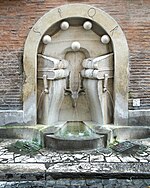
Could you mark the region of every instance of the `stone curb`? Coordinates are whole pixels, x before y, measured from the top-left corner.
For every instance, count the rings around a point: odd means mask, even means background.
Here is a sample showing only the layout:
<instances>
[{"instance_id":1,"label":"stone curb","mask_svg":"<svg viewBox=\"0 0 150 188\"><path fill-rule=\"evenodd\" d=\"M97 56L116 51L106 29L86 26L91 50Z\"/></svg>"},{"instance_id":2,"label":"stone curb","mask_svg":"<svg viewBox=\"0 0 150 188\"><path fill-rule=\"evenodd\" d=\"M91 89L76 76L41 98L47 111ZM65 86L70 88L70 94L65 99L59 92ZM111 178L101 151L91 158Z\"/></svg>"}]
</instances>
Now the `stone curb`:
<instances>
[{"instance_id":1,"label":"stone curb","mask_svg":"<svg viewBox=\"0 0 150 188\"><path fill-rule=\"evenodd\" d=\"M64 164L64 166L58 169L54 167L53 169L49 168L46 169L45 164L34 164L30 163L32 164L1 164L0 167L0 180L5 181L20 181L29 180L27 181L50 180L64 178L68 177L71 178L87 177L91 178L100 177L113 177L124 177L128 178L132 177L139 178L150 178L150 164L144 163L100 163L88 164L88 170L87 167L87 163L82 163L77 165L73 164L71 166L78 170L70 171L69 166L70 164ZM80 169L80 168L85 166L86 169Z\"/></svg>"}]
</instances>

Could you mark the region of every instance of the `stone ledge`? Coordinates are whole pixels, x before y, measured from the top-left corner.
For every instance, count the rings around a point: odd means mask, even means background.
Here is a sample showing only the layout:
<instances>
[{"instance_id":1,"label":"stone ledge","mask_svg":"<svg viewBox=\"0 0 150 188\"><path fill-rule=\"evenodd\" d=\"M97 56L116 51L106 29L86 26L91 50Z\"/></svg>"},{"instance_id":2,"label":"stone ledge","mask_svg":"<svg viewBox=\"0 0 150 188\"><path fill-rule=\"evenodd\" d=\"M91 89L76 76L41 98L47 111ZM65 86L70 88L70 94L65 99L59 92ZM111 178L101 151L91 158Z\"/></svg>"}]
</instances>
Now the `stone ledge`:
<instances>
[{"instance_id":1,"label":"stone ledge","mask_svg":"<svg viewBox=\"0 0 150 188\"><path fill-rule=\"evenodd\" d=\"M55 164L52 169L50 166L47 170L44 164L1 164L0 167L0 180L5 181L22 181L26 180L31 181L46 180L50 180L64 178L107 178L105 177L114 178L128 178L132 177L137 178L150 178L150 164L140 163L106 163L102 162L104 163L99 163L89 164L85 163L75 164L60 164L62 165L57 164L58 168L57 169Z\"/></svg>"},{"instance_id":2,"label":"stone ledge","mask_svg":"<svg viewBox=\"0 0 150 188\"><path fill-rule=\"evenodd\" d=\"M121 175L133 174L142 175L140 174L150 175L150 164L148 163L131 163L133 162L126 163L118 162L120 163L115 163L109 162L111 163L104 162L100 162L102 163L89 163L71 164L58 164L52 165L45 171L48 172L61 173L65 172L65 174L68 173L77 173L88 174L89 172L90 176L92 174L123 174Z\"/></svg>"},{"instance_id":3,"label":"stone ledge","mask_svg":"<svg viewBox=\"0 0 150 188\"><path fill-rule=\"evenodd\" d=\"M14 163L16 164L0 164L0 174L1 172L6 173L4 172L8 173L6 172L13 173L31 173L35 172L33 173L45 172L46 169L44 164L38 164L40 163L35 164L31 163L33 164L18 164Z\"/></svg>"},{"instance_id":4,"label":"stone ledge","mask_svg":"<svg viewBox=\"0 0 150 188\"><path fill-rule=\"evenodd\" d=\"M7 181L27 180L31 180L32 181L45 179L45 165L43 164L0 164L0 180Z\"/></svg>"},{"instance_id":5,"label":"stone ledge","mask_svg":"<svg viewBox=\"0 0 150 188\"><path fill-rule=\"evenodd\" d=\"M128 121L129 126L149 126L150 118L150 110L128 110L129 116L129 123Z\"/></svg>"},{"instance_id":6,"label":"stone ledge","mask_svg":"<svg viewBox=\"0 0 150 188\"><path fill-rule=\"evenodd\" d=\"M0 110L0 125L11 125L9 124L14 125L19 125L23 124L23 117L24 113L23 110Z\"/></svg>"}]
</instances>

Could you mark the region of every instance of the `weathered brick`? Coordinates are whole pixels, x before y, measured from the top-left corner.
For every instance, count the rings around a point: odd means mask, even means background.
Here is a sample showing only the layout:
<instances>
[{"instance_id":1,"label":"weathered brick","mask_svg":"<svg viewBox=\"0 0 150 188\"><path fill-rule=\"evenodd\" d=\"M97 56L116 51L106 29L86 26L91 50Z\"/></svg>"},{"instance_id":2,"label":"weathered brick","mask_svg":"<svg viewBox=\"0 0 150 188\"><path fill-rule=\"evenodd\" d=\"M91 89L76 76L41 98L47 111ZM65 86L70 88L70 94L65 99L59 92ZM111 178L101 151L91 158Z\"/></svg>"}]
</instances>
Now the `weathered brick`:
<instances>
[{"instance_id":1,"label":"weathered brick","mask_svg":"<svg viewBox=\"0 0 150 188\"><path fill-rule=\"evenodd\" d=\"M68 3L77 3L77 0L32 0L18 1L16 0L12 1L7 0L3 1L0 1L0 44L0 111L1 110L15 109L14 110L22 109L22 95L23 75L22 77L23 69L22 70L23 59L22 61L24 44L27 36L30 30L35 23L40 17L53 8ZM129 47L130 53L130 61L129 66L130 70L129 91L129 109L136 109L137 107L132 107L132 100L135 98L141 98L141 106L137 109L146 109L150 108L150 44L149 46L150 36L149 34L150 30L150 0L141 0L143 1L136 0L132 1L126 0L113 0L109 1L103 0L81 0L80 3L90 4L99 8L105 11L109 14L119 23L123 30L126 36Z\"/></svg>"}]
</instances>

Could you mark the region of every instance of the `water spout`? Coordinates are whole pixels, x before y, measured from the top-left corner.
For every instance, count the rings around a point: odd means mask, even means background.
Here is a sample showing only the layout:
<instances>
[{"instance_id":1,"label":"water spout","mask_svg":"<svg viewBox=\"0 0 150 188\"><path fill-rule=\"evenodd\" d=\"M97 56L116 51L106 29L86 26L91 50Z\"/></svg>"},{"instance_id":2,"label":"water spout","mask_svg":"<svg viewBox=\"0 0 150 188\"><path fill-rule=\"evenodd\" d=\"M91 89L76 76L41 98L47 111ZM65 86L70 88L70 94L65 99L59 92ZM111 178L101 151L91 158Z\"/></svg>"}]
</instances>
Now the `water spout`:
<instances>
[{"instance_id":1,"label":"water spout","mask_svg":"<svg viewBox=\"0 0 150 188\"><path fill-rule=\"evenodd\" d=\"M75 92L72 92L71 96L72 100L72 104L73 108L76 108L78 98L79 94L78 96L78 91L73 91Z\"/></svg>"},{"instance_id":2,"label":"water spout","mask_svg":"<svg viewBox=\"0 0 150 188\"><path fill-rule=\"evenodd\" d=\"M79 91L72 91L69 89L65 89L65 95L70 95L72 100L72 107L75 108L76 108L77 104L77 102L79 95Z\"/></svg>"},{"instance_id":3,"label":"water spout","mask_svg":"<svg viewBox=\"0 0 150 188\"><path fill-rule=\"evenodd\" d=\"M107 90L108 78L108 74L104 74L104 81L103 92L106 92Z\"/></svg>"},{"instance_id":4,"label":"water spout","mask_svg":"<svg viewBox=\"0 0 150 188\"><path fill-rule=\"evenodd\" d=\"M77 101L79 97L79 94L82 94L80 93L85 94L85 90L83 89L81 89L77 91L73 91L69 89L65 89L65 95L70 95L72 100L72 107L75 108L76 108L77 104Z\"/></svg>"},{"instance_id":5,"label":"water spout","mask_svg":"<svg viewBox=\"0 0 150 188\"><path fill-rule=\"evenodd\" d=\"M47 75L43 75L43 76L44 90L45 94L48 94L49 92L48 88L48 84Z\"/></svg>"}]
</instances>

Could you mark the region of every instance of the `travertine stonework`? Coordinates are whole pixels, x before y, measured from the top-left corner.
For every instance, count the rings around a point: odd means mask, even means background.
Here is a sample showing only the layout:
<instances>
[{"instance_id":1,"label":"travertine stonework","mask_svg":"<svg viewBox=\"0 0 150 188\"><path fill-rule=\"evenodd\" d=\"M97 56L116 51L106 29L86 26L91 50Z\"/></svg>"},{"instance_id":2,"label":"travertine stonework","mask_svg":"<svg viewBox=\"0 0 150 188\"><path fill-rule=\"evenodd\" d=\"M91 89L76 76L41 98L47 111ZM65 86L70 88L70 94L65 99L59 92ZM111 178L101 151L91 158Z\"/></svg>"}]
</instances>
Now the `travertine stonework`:
<instances>
[{"instance_id":1,"label":"travertine stonework","mask_svg":"<svg viewBox=\"0 0 150 188\"><path fill-rule=\"evenodd\" d=\"M0 48L1 52L0 67L0 82L1 86L0 91L0 124L14 123L14 124L22 122L23 113L22 110L23 106L22 95L22 88L25 78L25 74L23 74L23 63L22 59L25 41L29 31L37 20L47 12L53 8L57 7L64 4L75 3L77 1L55 1L57 0L50 1L46 0L34 1L13 1L9 2L7 1L0 1L1 17L1 23L0 27L1 31L1 41ZM119 23L126 35L130 51L130 67L129 98L129 115L130 119L129 121L130 125L148 125L149 123L149 86L149 68L150 64L149 57L149 22L150 18L149 9L150 4L149 0L139 1L134 1L122 0L120 1L112 0L111 3L104 0L100 0L99 2L92 0L80 2L82 3L89 4L105 11L109 14ZM141 98L141 107L132 107L132 99ZM13 110L6 113L5 110ZM58 10L59 14L63 14Z\"/></svg>"},{"instance_id":2,"label":"travertine stonework","mask_svg":"<svg viewBox=\"0 0 150 188\"><path fill-rule=\"evenodd\" d=\"M72 98L74 108L76 107L77 103L85 108L87 101L90 111L89 115L85 116L87 109L77 109L79 116L76 120L89 120L94 121L102 125L112 123L122 125L128 125L128 48L125 36L119 25L108 14L101 10L91 6L82 4L71 4L73 5L64 6L54 9L46 14L34 25L27 38L24 50L24 69L26 77L23 93L23 100L24 122L29 123L36 124L36 116L39 120L39 123L44 124L50 124L62 120L73 120L68 118L74 117L70 112L72 107L65 104L69 103L69 99ZM42 55L47 58L54 58L68 61L69 66L62 68L53 68L50 73L50 68L45 62L49 60L37 60L37 50L40 57ZM48 81L44 81L45 87L48 87L49 91L46 95L42 94L43 83L40 79L42 74L47 76ZM61 31L60 21L68 20L70 27L67 31ZM91 31L83 29L82 26L86 20L90 20L93 25L93 30L91 27ZM47 45L42 45L41 39L47 35L51 36L51 39ZM108 42L102 41L100 44L100 38L107 33L112 41L108 44L110 40ZM38 113L37 115L37 101L41 100L43 98L43 106L39 106ZM76 101L80 99L79 92L85 89L85 96L83 96L81 101ZM70 91L71 95L65 103L65 91ZM74 42L75 46L75 53L72 45L75 40L79 42ZM68 84L67 86L65 77L68 77ZM93 67L94 62L101 65L94 65L97 67ZM59 10L63 13L63 16L59 14ZM36 75L37 70L38 72L38 82ZM55 65L57 60L53 60ZM39 63L44 65L39 67ZM110 81L114 77L114 82ZM89 64L89 60L91 61L91 65ZM69 74L68 76L67 70L69 70ZM81 102L85 100L85 104ZM82 115L82 119L79 117Z\"/></svg>"}]
</instances>

